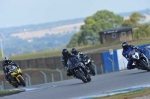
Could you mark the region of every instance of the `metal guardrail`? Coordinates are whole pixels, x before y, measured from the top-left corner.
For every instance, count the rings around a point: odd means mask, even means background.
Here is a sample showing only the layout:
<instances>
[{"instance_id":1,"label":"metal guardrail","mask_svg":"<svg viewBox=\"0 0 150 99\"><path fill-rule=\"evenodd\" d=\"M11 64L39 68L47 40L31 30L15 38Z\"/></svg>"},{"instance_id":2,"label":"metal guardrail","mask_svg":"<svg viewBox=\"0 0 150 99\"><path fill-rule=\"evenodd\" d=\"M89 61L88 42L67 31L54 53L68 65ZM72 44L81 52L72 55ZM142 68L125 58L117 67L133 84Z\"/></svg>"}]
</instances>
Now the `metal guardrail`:
<instances>
[{"instance_id":1,"label":"metal guardrail","mask_svg":"<svg viewBox=\"0 0 150 99\"><path fill-rule=\"evenodd\" d=\"M56 69L60 74L61 80L62 82L63 78L62 71L57 68Z\"/></svg>"},{"instance_id":2,"label":"metal guardrail","mask_svg":"<svg viewBox=\"0 0 150 99\"><path fill-rule=\"evenodd\" d=\"M31 77L26 73L24 74L28 77L29 85L30 87L31 85Z\"/></svg>"},{"instance_id":3,"label":"metal guardrail","mask_svg":"<svg viewBox=\"0 0 150 99\"><path fill-rule=\"evenodd\" d=\"M44 75L44 80L46 84L47 82L47 78L46 74L42 71L39 71Z\"/></svg>"},{"instance_id":4,"label":"metal guardrail","mask_svg":"<svg viewBox=\"0 0 150 99\"><path fill-rule=\"evenodd\" d=\"M97 66L93 63L92 64L94 67L95 73L97 76Z\"/></svg>"},{"instance_id":5,"label":"metal guardrail","mask_svg":"<svg viewBox=\"0 0 150 99\"><path fill-rule=\"evenodd\" d=\"M52 82L54 82L54 78L53 73L51 74L52 78Z\"/></svg>"}]
</instances>

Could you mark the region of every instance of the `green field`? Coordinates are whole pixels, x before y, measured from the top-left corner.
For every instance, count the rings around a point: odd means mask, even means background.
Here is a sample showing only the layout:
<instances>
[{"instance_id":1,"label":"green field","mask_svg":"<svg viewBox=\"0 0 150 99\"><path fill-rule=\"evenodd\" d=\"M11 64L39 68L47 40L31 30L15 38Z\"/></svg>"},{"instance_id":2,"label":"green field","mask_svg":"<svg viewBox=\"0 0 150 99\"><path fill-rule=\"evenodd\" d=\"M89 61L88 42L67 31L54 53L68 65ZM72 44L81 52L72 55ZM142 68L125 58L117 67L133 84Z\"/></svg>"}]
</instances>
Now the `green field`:
<instances>
[{"instance_id":1,"label":"green field","mask_svg":"<svg viewBox=\"0 0 150 99\"><path fill-rule=\"evenodd\" d=\"M146 89L135 91L124 93L122 93L114 95L110 95L102 97L92 98L95 99L130 99L138 97L144 97L140 99L150 99L146 97L149 97L150 93L150 88L146 88ZM20 92L23 92L23 90L17 90L9 91L11 90L8 90L4 91L0 91L0 97L3 96L14 94L16 94Z\"/></svg>"},{"instance_id":2,"label":"green field","mask_svg":"<svg viewBox=\"0 0 150 99\"><path fill-rule=\"evenodd\" d=\"M16 94L24 91L22 90L6 90L4 91L0 91L0 97L8 95Z\"/></svg>"},{"instance_id":3,"label":"green field","mask_svg":"<svg viewBox=\"0 0 150 99\"><path fill-rule=\"evenodd\" d=\"M93 52L91 53L97 53L95 52L99 53L104 51L108 51L110 49L120 49L121 47L121 43L123 42L117 43L113 43L109 44L111 43L104 44L100 44L99 42L93 45L90 45L78 47L76 47L77 49L83 52L87 53L91 52L89 53ZM59 49L57 50L53 50L41 52L32 53L28 54L25 54L13 56L9 56L10 59L17 60L30 59L34 58L47 57L61 56L61 50L63 49ZM136 45L136 46L145 44L149 44L150 42L150 38L141 38L143 39L134 40L129 42L129 44ZM68 48L69 52L71 49L72 48ZM1 61L2 59L2 58L0 59Z\"/></svg>"},{"instance_id":4,"label":"green field","mask_svg":"<svg viewBox=\"0 0 150 99\"><path fill-rule=\"evenodd\" d=\"M140 99L150 99L150 97L148 98L147 97L150 95L150 88L147 88L142 90L138 90L138 91L127 92L127 93L120 93L120 94L116 94L116 95L109 95L109 96L99 97L99 98L94 98L94 99L131 99L136 97L143 97L143 98ZM148 96L146 97L146 96ZM143 97L144 96L144 97Z\"/></svg>"}]
</instances>

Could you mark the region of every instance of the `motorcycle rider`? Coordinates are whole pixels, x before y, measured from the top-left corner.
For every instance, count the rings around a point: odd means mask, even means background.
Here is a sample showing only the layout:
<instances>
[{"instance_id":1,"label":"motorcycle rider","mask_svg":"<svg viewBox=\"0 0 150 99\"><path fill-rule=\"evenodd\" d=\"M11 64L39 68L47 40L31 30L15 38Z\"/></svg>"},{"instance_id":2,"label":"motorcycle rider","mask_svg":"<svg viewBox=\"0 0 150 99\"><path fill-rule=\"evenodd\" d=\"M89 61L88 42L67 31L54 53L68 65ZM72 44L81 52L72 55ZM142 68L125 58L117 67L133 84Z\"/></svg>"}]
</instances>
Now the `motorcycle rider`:
<instances>
[{"instance_id":1,"label":"motorcycle rider","mask_svg":"<svg viewBox=\"0 0 150 99\"><path fill-rule=\"evenodd\" d=\"M76 48L72 48L71 53L77 56L79 60L80 61L85 65L84 61L82 59L84 58L81 58L88 55L86 55L81 52L76 50ZM89 71L91 70L87 69L88 73L91 72ZM85 67L87 68L87 66Z\"/></svg>"},{"instance_id":2,"label":"motorcycle rider","mask_svg":"<svg viewBox=\"0 0 150 99\"><path fill-rule=\"evenodd\" d=\"M18 69L19 67L15 62L11 60L6 57L5 57L2 64L3 64L3 70L5 75L5 79L11 84L11 79L9 78L10 74L9 69L6 67L9 65L13 65L17 67Z\"/></svg>"},{"instance_id":3,"label":"motorcycle rider","mask_svg":"<svg viewBox=\"0 0 150 99\"><path fill-rule=\"evenodd\" d=\"M75 55L77 55L82 52L77 51L76 48L72 48L71 53Z\"/></svg>"},{"instance_id":4,"label":"motorcycle rider","mask_svg":"<svg viewBox=\"0 0 150 99\"><path fill-rule=\"evenodd\" d=\"M140 52L145 54L145 52L137 47L132 45L128 45L128 43L127 42L123 42L122 44L123 52L122 50L122 55L126 58L128 62L127 67L127 69L134 69L136 66L137 65L133 65L133 61L129 59L131 58L128 57L128 53L131 51L133 50L131 49L135 49L140 51Z\"/></svg>"},{"instance_id":5,"label":"motorcycle rider","mask_svg":"<svg viewBox=\"0 0 150 99\"><path fill-rule=\"evenodd\" d=\"M80 61L82 61L82 57L86 54L84 54L81 52L76 50L76 48L72 48L71 53L75 55L79 58Z\"/></svg>"},{"instance_id":6,"label":"motorcycle rider","mask_svg":"<svg viewBox=\"0 0 150 99\"><path fill-rule=\"evenodd\" d=\"M68 68L68 66L67 62L69 58L70 57L75 56L68 52L68 51L65 47L62 51L62 56L63 54L62 59L63 60L61 60L63 65L67 71L67 76L72 76L73 75Z\"/></svg>"},{"instance_id":7,"label":"motorcycle rider","mask_svg":"<svg viewBox=\"0 0 150 99\"><path fill-rule=\"evenodd\" d=\"M66 48L62 50L62 55L63 55L62 59L62 63L63 65L67 70L67 76L72 76L72 75L77 78L79 78L77 76L72 74L72 72L68 69L68 65L67 62L70 57L74 57L75 56L79 61L79 58L75 55L73 53L69 53L67 49Z\"/></svg>"}]
</instances>

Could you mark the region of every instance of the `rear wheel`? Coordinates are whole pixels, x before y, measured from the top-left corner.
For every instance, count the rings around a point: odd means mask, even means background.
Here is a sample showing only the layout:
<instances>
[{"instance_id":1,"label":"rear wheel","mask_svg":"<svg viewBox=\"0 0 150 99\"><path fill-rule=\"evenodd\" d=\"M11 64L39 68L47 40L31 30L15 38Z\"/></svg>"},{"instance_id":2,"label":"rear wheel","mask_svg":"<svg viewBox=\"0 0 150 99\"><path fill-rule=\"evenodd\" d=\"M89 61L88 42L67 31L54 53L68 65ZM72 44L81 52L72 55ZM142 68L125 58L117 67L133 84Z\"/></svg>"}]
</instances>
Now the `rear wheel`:
<instances>
[{"instance_id":1,"label":"rear wheel","mask_svg":"<svg viewBox=\"0 0 150 99\"><path fill-rule=\"evenodd\" d=\"M143 61L140 61L140 63L145 70L150 71L150 67Z\"/></svg>"},{"instance_id":2,"label":"rear wheel","mask_svg":"<svg viewBox=\"0 0 150 99\"><path fill-rule=\"evenodd\" d=\"M94 67L92 64L87 65L89 66L90 72L93 76L95 76L95 72Z\"/></svg>"},{"instance_id":3,"label":"rear wheel","mask_svg":"<svg viewBox=\"0 0 150 99\"><path fill-rule=\"evenodd\" d=\"M22 76L19 76L18 79L20 80L20 84L24 87L26 86L26 84Z\"/></svg>"},{"instance_id":4,"label":"rear wheel","mask_svg":"<svg viewBox=\"0 0 150 99\"><path fill-rule=\"evenodd\" d=\"M79 71L77 71L77 75L79 78L80 79L85 83L87 82L87 81L84 75Z\"/></svg>"}]
</instances>

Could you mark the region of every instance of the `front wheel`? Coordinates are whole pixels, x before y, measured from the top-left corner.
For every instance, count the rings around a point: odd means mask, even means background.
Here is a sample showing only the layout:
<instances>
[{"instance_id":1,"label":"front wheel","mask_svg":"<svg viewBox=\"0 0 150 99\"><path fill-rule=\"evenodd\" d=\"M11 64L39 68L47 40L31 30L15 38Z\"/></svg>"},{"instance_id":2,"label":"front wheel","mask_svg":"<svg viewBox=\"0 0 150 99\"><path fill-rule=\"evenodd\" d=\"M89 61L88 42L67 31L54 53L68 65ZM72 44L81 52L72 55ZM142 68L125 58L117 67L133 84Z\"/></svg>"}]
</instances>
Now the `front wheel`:
<instances>
[{"instance_id":1,"label":"front wheel","mask_svg":"<svg viewBox=\"0 0 150 99\"><path fill-rule=\"evenodd\" d=\"M85 84L87 81L84 75L79 71L76 72L76 73L79 79L81 79Z\"/></svg>"},{"instance_id":2,"label":"front wheel","mask_svg":"<svg viewBox=\"0 0 150 99\"><path fill-rule=\"evenodd\" d=\"M150 67L148 66L147 65L144 61L140 61L141 66L145 69L145 70L150 71Z\"/></svg>"},{"instance_id":3,"label":"front wheel","mask_svg":"<svg viewBox=\"0 0 150 99\"><path fill-rule=\"evenodd\" d=\"M91 78L89 74L86 76L87 81L90 82L91 80Z\"/></svg>"},{"instance_id":4,"label":"front wheel","mask_svg":"<svg viewBox=\"0 0 150 99\"><path fill-rule=\"evenodd\" d=\"M26 86L26 84L22 76L19 76L18 79L20 80L20 84L24 87Z\"/></svg>"},{"instance_id":5,"label":"front wheel","mask_svg":"<svg viewBox=\"0 0 150 99\"><path fill-rule=\"evenodd\" d=\"M20 87L17 85L16 85L12 85L16 88Z\"/></svg>"}]
</instances>

